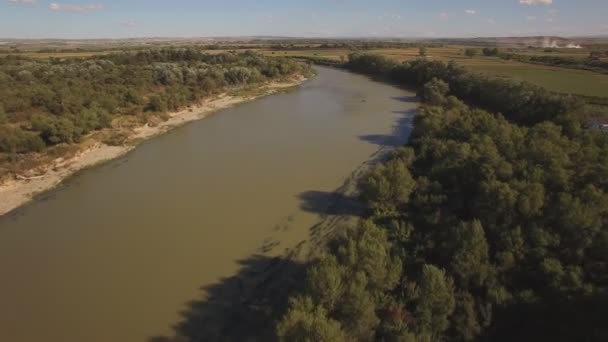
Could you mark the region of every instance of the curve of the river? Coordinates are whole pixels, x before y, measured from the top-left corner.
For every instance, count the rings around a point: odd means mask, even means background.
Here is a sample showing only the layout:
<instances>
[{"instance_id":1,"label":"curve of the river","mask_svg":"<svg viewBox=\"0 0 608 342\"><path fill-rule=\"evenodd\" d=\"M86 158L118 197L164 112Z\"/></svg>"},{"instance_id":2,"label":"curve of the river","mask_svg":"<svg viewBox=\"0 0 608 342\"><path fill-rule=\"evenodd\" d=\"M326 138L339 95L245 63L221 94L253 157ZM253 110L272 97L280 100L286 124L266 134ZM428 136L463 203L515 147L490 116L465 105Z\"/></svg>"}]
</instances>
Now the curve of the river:
<instances>
[{"instance_id":1,"label":"curve of the river","mask_svg":"<svg viewBox=\"0 0 608 342\"><path fill-rule=\"evenodd\" d=\"M239 260L261 253L278 255L309 237L310 229L319 219L333 192L359 166L381 149L405 143L416 104L411 93L355 74L328 68L318 68L318 76L291 92L265 98L220 112L208 118L182 127L144 143L124 157L80 173L41 198L0 219L0 340L15 342L45 341L50 342L120 342L145 341L152 336L168 334L188 301L201 297L200 288L217 283L239 271Z\"/></svg>"}]
</instances>

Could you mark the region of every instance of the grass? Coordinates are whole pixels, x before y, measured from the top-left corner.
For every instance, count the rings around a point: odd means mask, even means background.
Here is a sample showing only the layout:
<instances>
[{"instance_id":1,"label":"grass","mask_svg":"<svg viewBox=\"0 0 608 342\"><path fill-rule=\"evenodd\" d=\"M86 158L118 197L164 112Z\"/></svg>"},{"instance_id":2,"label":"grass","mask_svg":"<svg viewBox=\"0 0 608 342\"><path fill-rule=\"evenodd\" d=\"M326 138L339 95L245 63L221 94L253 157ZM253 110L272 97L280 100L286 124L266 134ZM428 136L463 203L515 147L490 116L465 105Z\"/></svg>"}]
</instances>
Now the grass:
<instances>
[{"instance_id":1,"label":"grass","mask_svg":"<svg viewBox=\"0 0 608 342\"><path fill-rule=\"evenodd\" d=\"M608 96L608 75L596 73L589 71L545 66L514 62L493 62L479 63L466 65L467 69L477 72L523 80L542 86L552 91L581 95L603 97Z\"/></svg>"}]
</instances>

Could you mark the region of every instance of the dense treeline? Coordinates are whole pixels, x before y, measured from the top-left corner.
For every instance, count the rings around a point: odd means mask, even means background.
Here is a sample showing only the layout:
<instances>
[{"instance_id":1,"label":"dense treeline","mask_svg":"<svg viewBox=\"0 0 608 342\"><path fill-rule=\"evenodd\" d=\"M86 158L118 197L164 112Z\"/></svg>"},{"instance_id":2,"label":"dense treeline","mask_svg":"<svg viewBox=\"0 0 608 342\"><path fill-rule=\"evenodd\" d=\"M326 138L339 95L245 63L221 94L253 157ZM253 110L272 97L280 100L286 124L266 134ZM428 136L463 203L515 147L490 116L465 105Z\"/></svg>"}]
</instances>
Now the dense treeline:
<instances>
[{"instance_id":1,"label":"dense treeline","mask_svg":"<svg viewBox=\"0 0 608 342\"><path fill-rule=\"evenodd\" d=\"M137 115L143 113L162 113L175 110L198 100L202 97L220 92L226 88L241 87L306 72L308 68L290 59L265 57L251 52L239 53L206 54L192 48L166 48L114 54L83 59L53 59L45 61L13 56L0 57L0 144L0 152L20 153L40 150L49 145L77 142L83 135L110 125L116 115Z\"/></svg>"},{"instance_id":2,"label":"dense treeline","mask_svg":"<svg viewBox=\"0 0 608 342\"><path fill-rule=\"evenodd\" d=\"M349 69L371 75L384 77L398 83L415 87L420 87L435 78L448 84L451 94L468 103L476 105L493 112L501 113L509 120L519 124L530 125L548 120L561 124L569 132L576 131L584 120L585 103L576 97L558 94L549 91L542 87L528 83L502 78L493 77L467 72L461 67L452 62L447 63L422 59L404 63L399 63L381 56L366 54L352 54L347 65Z\"/></svg>"},{"instance_id":3,"label":"dense treeline","mask_svg":"<svg viewBox=\"0 0 608 342\"><path fill-rule=\"evenodd\" d=\"M528 88L527 99L516 105L506 103L501 100L482 102L487 108L502 109L504 116L468 106L454 96L469 76L452 70L454 66L420 61L392 67L368 56L353 56L351 68L385 76L391 74L387 68L396 68L399 81L409 84L422 84L418 93L423 103L408 145L397 150L389 160L374 167L359 183L361 199L369 206L370 217L330 242L327 253L308 268L304 290L292 296L288 310L277 325L278 338L284 341L470 341L474 340L505 341L606 341L608 329L603 323L608 315L608 181L608 134L576 128L571 120L562 119L569 112L558 105L549 108L562 112L552 115L540 112L537 106L563 103L551 95ZM491 84L496 95L525 90L504 82ZM484 90L484 96L492 96L491 90ZM466 93L476 100L474 90Z\"/></svg>"}]
</instances>

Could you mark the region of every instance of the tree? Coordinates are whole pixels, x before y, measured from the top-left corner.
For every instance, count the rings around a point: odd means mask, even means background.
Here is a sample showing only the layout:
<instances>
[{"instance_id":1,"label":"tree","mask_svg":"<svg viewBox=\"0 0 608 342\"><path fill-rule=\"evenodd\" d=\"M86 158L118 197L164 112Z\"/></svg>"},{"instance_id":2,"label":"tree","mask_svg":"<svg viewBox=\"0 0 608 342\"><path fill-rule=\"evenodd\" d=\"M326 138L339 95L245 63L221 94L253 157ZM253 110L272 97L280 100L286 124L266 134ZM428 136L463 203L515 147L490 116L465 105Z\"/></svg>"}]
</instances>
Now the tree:
<instances>
[{"instance_id":1,"label":"tree","mask_svg":"<svg viewBox=\"0 0 608 342\"><path fill-rule=\"evenodd\" d=\"M150 97L149 101L145 109L146 111L155 112L164 112L168 110L168 106L165 99L159 95L155 95Z\"/></svg>"},{"instance_id":2,"label":"tree","mask_svg":"<svg viewBox=\"0 0 608 342\"><path fill-rule=\"evenodd\" d=\"M346 337L339 323L328 317L325 309L321 306L313 304L312 298L307 297L300 297L290 300L289 310L277 326L277 335L280 341L291 342L317 342L321 341L334 342L347 341Z\"/></svg>"},{"instance_id":3,"label":"tree","mask_svg":"<svg viewBox=\"0 0 608 342\"><path fill-rule=\"evenodd\" d=\"M440 340L441 334L449 328L449 319L453 312L455 307L454 290L452 279L442 270L432 265L423 265L422 273L417 293L418 301L416 308L415 315L418 320L420 332L423 335L429 336L431 341L435 341Z\"/></svg>"},{"instance_id":4,"label":"tree","mask_svg":"<svg viewBox=\"0 0 608 342\"><path fill-rule=\"evenodd\" d=\"M342 323L347 335L351 337L351 340L356 340L363 341L370 340L373 336L376 328L380 322L376 314L376 303L374 299L373 293L368 290L368 280L366 274L360 271L350 276L347 283L345 292L340 304L336 310L336 315Z\"/></svg>"},{"instance_id":5,"label":"tree","mask_svg":"<svg viewBox=\"0 0 608 342\"><path fill-rule=\"evenodd\" d=\"M419 49L419 56L422 57L426 57L427 55L427 48L425 46L421 46Z\"/></svg>"},{"instance_id":6,"label":"tree","mask_svg":"<svg viewBox=\"0 0 608 342\"><path fill-rule=\"evenodd\" d=\"M483 285L488 277L490 272L489 249L485 236L483 228L479 221L475 221L471 223L462 223L454 230L452 238L456 248L454 253L451 258L451 269L461 288L467 288L472 285L478 287Z\"/></svg>"},{"instance_id":7,"label":"tree","mask_svg":"<svg viewBox=\"0 0 608 342\"><path fill-rule=\"evenodd\" d=\"M446 101L446 97L450 89L449 85L445 82L437 78L433 78L432 80L428 82L422 87L418 93L418 97L419 96L423 102L433 105L441 105Z\"/></svg>"},{"instance_id":8,"label":"tree","mask_svg":"<svg viewBox=\"0 0 608 342\"><path fill-rule=\"evenodd\" d=\"M348 227L343 237L338 240L338 247L335 253L340 264L346 266L345 276L351 275L356 272L363 272L367 280L369 290L379 292L391 289L396 285L401 274L402 265L400 260L391 255L391 245L388 239L386 231L376 225L370 220L363 220L355 227Z\"/></svg>"},{"instance_id":9,"label":"tree","mask_svg":"<svg viewBox=\"0 0 608 342\"><path fill-rule=\"evenodd\" d=\"M453 316L453 324L455 332L459 340L464 341L474 341L477 336L481 333L482 329L477 317L477 313L475 307L476 305L475 300L471 294L467 292L461 292L456 295L457 299ZM457 337L453 336L455 341Z\"/></svg>"},{"instance_id":10,"label":"tree","mask_svg":"<svg viewBox=\"0 0 608 342\"><path fill-rule=\"evenodd\" d=\"M0 56L0 105L0 125L9 120L39 134L47 145L76 142L84 134L107 127L116 115L137 115L144 111L163 113L200 100L200 97L224 91L226 86L248 84L308 71L309 67L284 58L270 58L252 52L212 54L203 53L197 48L152 48L143 50L123 52L80 59L52 60L40 60L17 56ZM264 72L271 69L270 75ZM144 95L149 101L143 100Z\"/></svg>"},{"instance_id":11,"label":"tree","mask_svg":"<svg viewBox=\"0 0 608 342\"><path fill-rule=\"evenodd\" d=\"M343 295L344 287L343 279L345 275L343 266L341 266L333 255L326 255L308 270L306 279L307 285L307 293L310 295L314 302L321 305L329 310L333 309Z\"/></svg>"},{"instance_id":12,"label":"tree","mask_svg":"<svg viewBox=\"0 0 608 342\"><path fill-rule=\"evenodd\" d=\"M68 118L62 117L46 116L38 115L33 117L31 125L33 130L40 132L40 136L48 145L52 145L62 143L72 143L77 141L80 136L79 136L73 123Z\"/></svg>"},{"instance_id":13,"label":"tree","mask_svg":"<svg viewBox=\"0 0 608 342\"><path fill-rule=\"evenodd\" d=\"M38 134L25 131L20 128L5 127L0 125L0 152L9 153L39 152L44 148L45 144Z\"/></svg>"},{"instance_id":14,"label":"tree","mask_svg":"<svg viewBox=\"0 0 608 342\"><path fill-rule=\"evenodd\" d=\"M478 50L474 48L468 48L466 49L465 50L465 55L470 58L476 57L475 56L478 54Z\"/></svg>"},{"instance_id":15,"label":"tree","mask_svg":"<svg viewBox=\"0 0 608 342\"><path fill-rule=\"evenodd\" d=\"M413 189L415 183L413 178L404 162L400 160L394 159L384 164L378 165L366 176L360 181L359 186L361 196L378 215L397 215L400 209L409 202L409 196Z\"/></svg>"},{"instance_id":16,"label":"tree","mask_svg":"<svg viewBox=\"0 0 608 342\"><path fill-rule=\"evenodd\" d=\"M487 47L482 50L485 57L486 56L497 56L499 52L497 48L487 48Z\"/></svg>"}]
</instances>

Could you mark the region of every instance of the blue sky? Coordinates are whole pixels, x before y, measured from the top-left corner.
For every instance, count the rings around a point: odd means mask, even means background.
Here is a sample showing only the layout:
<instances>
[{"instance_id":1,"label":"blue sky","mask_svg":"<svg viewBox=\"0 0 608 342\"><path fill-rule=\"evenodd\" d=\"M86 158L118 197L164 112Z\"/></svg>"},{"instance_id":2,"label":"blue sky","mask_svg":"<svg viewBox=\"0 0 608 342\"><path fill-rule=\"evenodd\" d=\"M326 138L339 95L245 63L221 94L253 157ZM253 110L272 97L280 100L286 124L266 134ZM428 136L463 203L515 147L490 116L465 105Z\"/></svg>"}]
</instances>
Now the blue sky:
<instances>
[{"instance_id":1,"label":"blue sky","mask_svg":"<svg viewBox=\"0 0 608 342\"><path fill-rule=\"evenodd\" d=\"M297 0L223 0L219 1L171 0L157 1L147 0L0 0L0 38L89 38L166 37L243 36L258 35L324 37L455 37L543 35L589 35L608 34L608 0Z\"/></svg>"}]
</instances>

